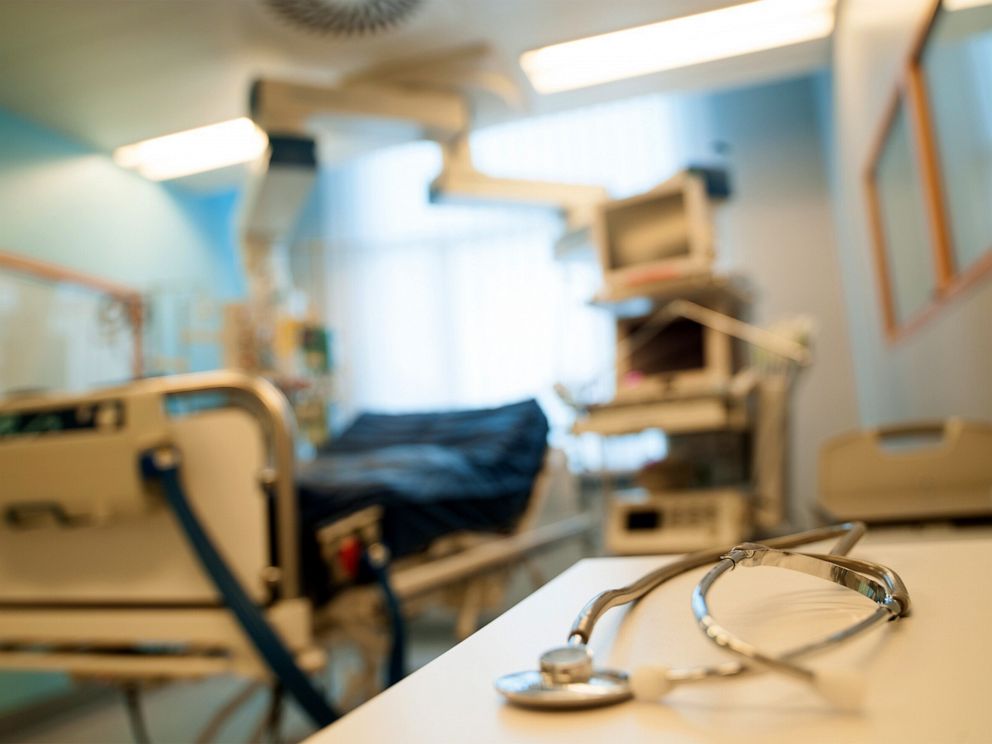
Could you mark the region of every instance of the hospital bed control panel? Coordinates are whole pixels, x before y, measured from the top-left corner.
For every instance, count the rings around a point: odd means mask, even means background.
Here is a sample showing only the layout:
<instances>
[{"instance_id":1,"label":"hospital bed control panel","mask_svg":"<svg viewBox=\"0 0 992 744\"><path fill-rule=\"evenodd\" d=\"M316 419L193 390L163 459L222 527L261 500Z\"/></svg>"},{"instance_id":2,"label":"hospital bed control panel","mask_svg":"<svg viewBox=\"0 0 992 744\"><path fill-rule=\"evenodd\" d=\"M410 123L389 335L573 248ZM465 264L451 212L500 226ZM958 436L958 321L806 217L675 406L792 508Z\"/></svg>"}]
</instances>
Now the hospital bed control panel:
<instances>
[{"instance_id":1,"label":"hospital bed control panel","mask_svg":"<svg viewBox=\"0 0 992 744\"><path fill-rule=\"evenodd\" d=\"M154 507L157 500L143 485L137 462L142 450L170 437L169 422L157 395L79 401L76 405L39 405L26 402L16 410L0 411L0 451L3 463L4 487L0 500L3 516L9 526L24 527L41 524L48 517L61 526L96 525L143 514Z\"/></svg>"},{"instance_id":2,"label":"hospital bed control panel","mask_svg":"<svg viewBox=\"0 0 992 744\"><path fill-rule=\"evenodd\" d=\"M93 430L105 432L119 429L124 423L124 405L122 401L113 400L95 404L90 404L50 410L24 411L0 415L0 437L33 437L46 434Z\"/></svg>"}]
</instances>

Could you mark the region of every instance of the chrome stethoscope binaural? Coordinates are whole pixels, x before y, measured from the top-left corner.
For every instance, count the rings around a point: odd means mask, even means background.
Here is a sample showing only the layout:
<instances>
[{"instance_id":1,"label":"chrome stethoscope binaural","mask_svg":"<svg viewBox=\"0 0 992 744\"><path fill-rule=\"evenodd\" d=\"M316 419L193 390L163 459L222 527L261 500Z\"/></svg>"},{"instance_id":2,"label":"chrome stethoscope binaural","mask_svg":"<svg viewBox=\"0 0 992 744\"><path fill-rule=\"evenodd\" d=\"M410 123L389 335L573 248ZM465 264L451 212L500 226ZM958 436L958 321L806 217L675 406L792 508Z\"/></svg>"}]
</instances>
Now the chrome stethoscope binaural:
<instances>
[{"instance_id":1,"label":"chrome stethoscope binaural","mask_svg":"<svg viewBox=\"0 0 992 744\"><path fill-rule=\"evenodd\" d=\"M856 708L861 694L853 674L815 672L794 660L851 638L884 621L906 616L910 606L909 593L899 576L886 566L846 556L866 531L863 523L847 523L769 540L761 544L746 543L727 550L701 551L651 572L629 586L600 593L585 605L570 630L567 645L549 650L540 656L540 669L504 675L495 681L496 689L512 703L532 708L558 709L592 707L620 702L632 698L657 700L678 685L710 679L732 677L758 670L777 671L810 684L837 708ZM871 615L840 631L774 656L759 651L718 625L710 613L706 596L718 578L737 566L775 566L805 573L856 591L874 601L877 607ZM672 578L715 561L715 565L697 584L690 603L698 624L709 640L738 658L722 665L677 669L654 666L637 668L631 675L619 671L595 669L587 645L596 622L609 609L637 600ZM790 552L790 548L836 537L840 538L828 554Z\"/></svg>"}]
</instances>

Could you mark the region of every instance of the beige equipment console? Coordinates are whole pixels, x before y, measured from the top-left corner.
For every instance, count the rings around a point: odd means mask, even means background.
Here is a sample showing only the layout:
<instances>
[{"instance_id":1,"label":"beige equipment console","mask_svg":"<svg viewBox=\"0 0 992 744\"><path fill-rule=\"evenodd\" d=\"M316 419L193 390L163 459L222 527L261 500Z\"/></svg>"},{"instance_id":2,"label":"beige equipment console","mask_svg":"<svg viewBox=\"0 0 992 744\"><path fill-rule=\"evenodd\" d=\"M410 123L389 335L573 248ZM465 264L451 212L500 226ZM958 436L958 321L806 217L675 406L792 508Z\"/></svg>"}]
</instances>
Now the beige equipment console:
<instances>
[{"instance_id":1,"label":"beige equipment console","mask_svg":"<svg viewBox=\"0 0 992 744\"><path fill-rule=\"evenodd\" d=\"M992 515L992 425L952 418L942 422L913 423L849 433L830 440L822 448L819 461L820 506L834 518L880 522L928 519L950 519Z\"/></svg>"},{"instance_id":2,"label":"beige equipment console","mask_svg":"<svg viewBox=\"0 0 992 744\"><path fill-rule=\"evenodd\" d=\"M729 546L742 541L748 533L748 494L740 488L712 488L659 493L638 489L616 492L611 500L608 512L605 540L608 552L618 555L691 552L719 545Z\"/></svg>"}]
</instances>

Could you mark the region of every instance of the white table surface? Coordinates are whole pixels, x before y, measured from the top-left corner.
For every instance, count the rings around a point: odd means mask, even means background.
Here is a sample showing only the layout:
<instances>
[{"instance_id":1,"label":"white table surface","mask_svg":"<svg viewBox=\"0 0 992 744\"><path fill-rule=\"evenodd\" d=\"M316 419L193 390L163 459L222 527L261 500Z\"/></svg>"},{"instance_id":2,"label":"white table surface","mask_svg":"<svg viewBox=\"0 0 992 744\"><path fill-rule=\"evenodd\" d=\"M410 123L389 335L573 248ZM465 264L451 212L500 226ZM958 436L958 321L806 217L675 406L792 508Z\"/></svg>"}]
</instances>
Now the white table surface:
<instances>
[{"instance_id":1,"label":"white table surface","mask_svg":"<svg viewBox=\"0 0 992 744\"><path fill-rule=\"evenodd\" d=\"M512 707L493 690L493 678L508 672L534 668L541 651L563 644L577 610L597 591L624 585L667 560L663 557L585 559L441 657L309 739L308 744L340 742L446 743L451 742L623 742L839 742L992 742L992 539L985 536L948 541L920 538L899 542L868 539L851 554L886 563L900 573L912 594L912 616L877 628L843 647L809 660L813 668L859 669L864 675L867 693L861 713L838 713L803 684L770 673L679 688L661 702L628 702L600 709L571 712L543 712ZM740 569L723 577L712 590L711 603L716 619L749 640L772 650L817 637L871 611L873 604L851 591L793 572L768 567ZM643 663L673 666L727 659L696 628L688 602L701 570L670 582L631 610L615 609L601 619L590 643L598 665L630 670Z\"/></svg>"}]
</instances>

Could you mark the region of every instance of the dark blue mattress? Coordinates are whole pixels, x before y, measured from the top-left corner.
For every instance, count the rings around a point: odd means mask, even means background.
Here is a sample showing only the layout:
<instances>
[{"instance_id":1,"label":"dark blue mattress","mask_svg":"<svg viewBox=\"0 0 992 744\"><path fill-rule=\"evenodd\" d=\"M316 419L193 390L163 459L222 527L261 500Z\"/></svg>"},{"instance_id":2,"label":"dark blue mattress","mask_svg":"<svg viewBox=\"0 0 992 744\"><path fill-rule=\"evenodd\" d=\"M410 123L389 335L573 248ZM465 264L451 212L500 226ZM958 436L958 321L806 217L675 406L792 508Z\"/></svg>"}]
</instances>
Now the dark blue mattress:
<instances>
[{"instance_id":1,"label":"dark blue mattress","mask_svg":"<svg viewBox=\"0 0 992 744\"><path fill-rule=\"evenodd\" d=\"M363 414L339 437L319 452L316 460L301 467L297 479L303 530L301 537L308 584L318 600L328 579L318 555L315 533L320 526L374 504L383 508L382 538L395 558L423 550L432 540L447 534L465 530L494 532L511 530L527 506L533 482L543 463L548 431L547 420L536 401L529 400L493 409L393 415Z\"/></svg>"}]
</instances>

